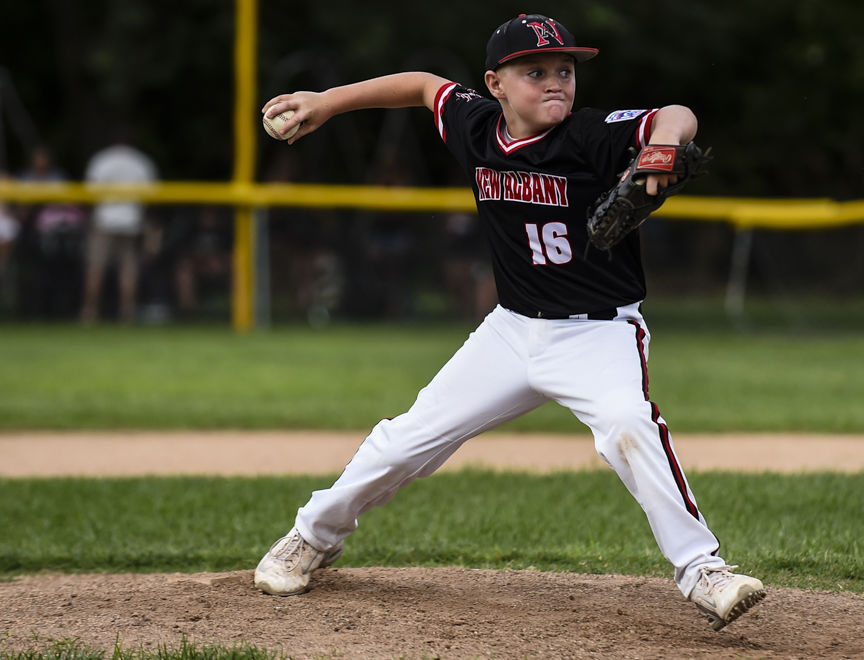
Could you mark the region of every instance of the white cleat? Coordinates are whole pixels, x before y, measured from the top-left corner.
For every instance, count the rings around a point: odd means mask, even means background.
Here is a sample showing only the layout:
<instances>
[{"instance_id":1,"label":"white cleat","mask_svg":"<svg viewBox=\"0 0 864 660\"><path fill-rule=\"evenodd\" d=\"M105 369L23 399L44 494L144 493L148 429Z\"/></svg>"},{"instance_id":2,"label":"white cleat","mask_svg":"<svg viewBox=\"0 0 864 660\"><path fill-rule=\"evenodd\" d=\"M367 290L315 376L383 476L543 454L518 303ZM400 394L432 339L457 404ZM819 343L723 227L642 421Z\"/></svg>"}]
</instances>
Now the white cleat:
<instances>
[{"instance_id":1,"label":"white cleat","mask_svg":"<svg viewBox=\"0 0 864 660\"><path fill-rule=\"evenodd\" d=\"M295 528L274 543L259 563L254 573L254 585L265 593L284 596L300 594L306 591L313 571L330 565L342 554L342 545L328 552L320 551L305 541Z\"/></svg>"},{"instance_id":2,"label":"white cleat","mask_svg":"<svg viewBox=\"0 0 864 660\"><path fill-rule=\"evenodd\" d=\"M703 567L700 577L689 598L702 611L707 615L711 627L717 632L746 612L753 606L765 598L766 592L761 580L745 575L737 575L732 572L738 566Z\"/></svg>"}]
</instances>

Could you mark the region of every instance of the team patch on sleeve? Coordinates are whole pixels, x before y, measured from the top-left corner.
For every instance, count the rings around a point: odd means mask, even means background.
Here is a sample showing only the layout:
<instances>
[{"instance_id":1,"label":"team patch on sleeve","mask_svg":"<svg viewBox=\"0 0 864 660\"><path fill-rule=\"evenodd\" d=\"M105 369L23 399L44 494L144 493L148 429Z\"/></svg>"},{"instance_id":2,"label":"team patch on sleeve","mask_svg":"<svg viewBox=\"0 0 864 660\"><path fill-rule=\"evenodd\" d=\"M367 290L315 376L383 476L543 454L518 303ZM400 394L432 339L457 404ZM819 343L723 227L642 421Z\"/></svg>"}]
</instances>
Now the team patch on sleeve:
<instances>
[{"instance_id":1,"label":"team patch on sleeve","mask_svg":"<svg viewBox=\"0 0 864 660\"><path fill-rule=\"evenodd\" d=\"M605 123L612 123L634 119L647 111L646 109L630 109L628 110L619 110L611 112L605 119Z\"/></svg>"}]
</instances>

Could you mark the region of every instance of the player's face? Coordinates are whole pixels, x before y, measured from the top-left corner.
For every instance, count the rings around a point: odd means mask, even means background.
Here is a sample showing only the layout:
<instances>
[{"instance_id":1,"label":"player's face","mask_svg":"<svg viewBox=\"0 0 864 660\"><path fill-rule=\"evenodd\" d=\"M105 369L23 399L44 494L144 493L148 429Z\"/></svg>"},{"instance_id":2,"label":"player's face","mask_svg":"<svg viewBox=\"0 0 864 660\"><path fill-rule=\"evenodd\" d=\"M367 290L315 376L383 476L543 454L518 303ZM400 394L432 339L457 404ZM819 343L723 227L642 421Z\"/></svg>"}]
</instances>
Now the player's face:
<instances>
[{"instance_id":1,"label":"player's face","mask_svg":"<svg viewBox=\"0 0 864 660\"><path fill-rule=\"evenodd\" d=\"M501 101L509 133L515 138L521 138L536 134L562 122L571 112L575 95L574 60L570 55L559 53L543 53L519 58L503 66L496 72L487 72L487 84L493 94Z\"/></svg>"}]
</instances>

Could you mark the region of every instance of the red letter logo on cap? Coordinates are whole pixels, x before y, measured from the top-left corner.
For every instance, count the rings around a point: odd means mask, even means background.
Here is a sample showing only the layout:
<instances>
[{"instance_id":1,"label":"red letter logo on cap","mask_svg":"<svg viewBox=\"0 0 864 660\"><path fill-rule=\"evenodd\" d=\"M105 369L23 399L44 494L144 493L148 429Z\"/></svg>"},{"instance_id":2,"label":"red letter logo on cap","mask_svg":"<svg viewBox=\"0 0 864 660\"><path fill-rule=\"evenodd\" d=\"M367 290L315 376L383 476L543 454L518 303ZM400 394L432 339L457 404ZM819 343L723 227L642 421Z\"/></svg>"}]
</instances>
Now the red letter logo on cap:
<instances>
[{"instance_id":1,"label":"red letter logo on cap","mask_svg":"<svg viewBox=\"0 0 864 660\"><path fill-rule=\"evenodd\" d=\"M549 20L547 23L533 22L526 24L533 29L537 37L537 46L539 47L548 45L550 43L549 39L555 39L558 43L558 44L563 46L563 41L553 21Z\"/></svg>"}]
</instances>

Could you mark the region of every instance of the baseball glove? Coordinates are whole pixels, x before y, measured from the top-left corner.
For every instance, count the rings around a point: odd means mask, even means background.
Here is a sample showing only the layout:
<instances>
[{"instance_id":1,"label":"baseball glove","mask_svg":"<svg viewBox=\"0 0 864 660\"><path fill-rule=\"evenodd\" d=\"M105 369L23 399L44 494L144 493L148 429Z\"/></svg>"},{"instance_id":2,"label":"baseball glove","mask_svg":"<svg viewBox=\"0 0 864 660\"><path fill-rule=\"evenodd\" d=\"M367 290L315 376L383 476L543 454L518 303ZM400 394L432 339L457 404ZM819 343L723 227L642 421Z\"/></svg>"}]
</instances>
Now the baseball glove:
<instances>
[{"instance_id":1,"label":"baseball glove","mask_svg":"<svg viewBox=\"0 0 864 660\"><path fill-rule=\"evenodd\" d=\"M703 152L694 142L684 145L647 145L633 158L616 185L602 195L588 210L587 230L590 243L600 250L609 250L629 233L640 225L672 195L678 194L690 180L705 173L707 164L712 159L710 148ZM659 189L657 195L648 195L645 190L646 177L652 174L664 174L677 175L677 182Z\"/></svg>"}]
</instances>

